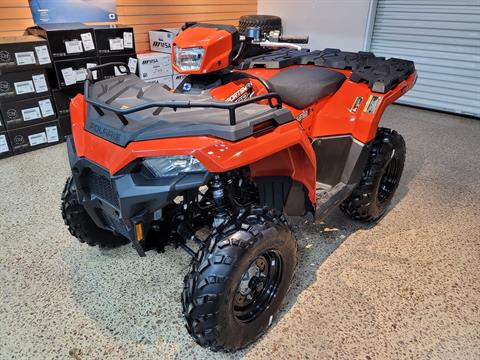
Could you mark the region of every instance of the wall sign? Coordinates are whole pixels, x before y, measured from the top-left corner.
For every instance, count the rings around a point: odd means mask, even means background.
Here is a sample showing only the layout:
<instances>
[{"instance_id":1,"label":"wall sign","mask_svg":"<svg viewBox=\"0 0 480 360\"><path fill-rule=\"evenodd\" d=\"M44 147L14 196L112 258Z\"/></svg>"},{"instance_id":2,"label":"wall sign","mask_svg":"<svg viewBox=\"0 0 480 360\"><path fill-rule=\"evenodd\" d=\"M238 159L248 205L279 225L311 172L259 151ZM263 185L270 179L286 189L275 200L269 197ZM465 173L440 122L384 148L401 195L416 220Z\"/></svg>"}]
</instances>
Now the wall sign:
<instances>
[{"instance_id":1,"label":"wall sign","mask_svg":"<svg viewBox=\"0 0 480 360\"><path fill-rule=\"evenodd\" d=\"M89 0L29 0L29 3L33 19L36 25L51 23L106 22L113 22L117 21L116 4L116 0L97 0L93 1Z\"/></svg>"}]
</instances>

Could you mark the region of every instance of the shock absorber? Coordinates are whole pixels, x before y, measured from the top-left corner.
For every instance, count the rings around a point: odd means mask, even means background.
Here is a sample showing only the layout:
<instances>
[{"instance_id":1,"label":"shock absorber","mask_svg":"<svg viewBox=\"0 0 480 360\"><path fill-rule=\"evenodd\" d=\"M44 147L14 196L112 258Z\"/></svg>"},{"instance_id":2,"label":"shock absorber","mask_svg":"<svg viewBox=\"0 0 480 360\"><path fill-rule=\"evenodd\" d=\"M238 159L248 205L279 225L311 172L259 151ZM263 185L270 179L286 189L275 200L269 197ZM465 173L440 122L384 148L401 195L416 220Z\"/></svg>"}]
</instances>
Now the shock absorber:
<instances>
[{"instance_id":1,"label":"shock absorber","mask_svg":"<svg viewBox=\"0 0 480 360\"><path fill-rule=\"evenodd\" d=\"M224 202L224 184L220 176L216 174L210 184L210 188L212 192L213 200L215 205L213 226L216 227L225 221L227 214Z\"/></svg>"}]
</instances>

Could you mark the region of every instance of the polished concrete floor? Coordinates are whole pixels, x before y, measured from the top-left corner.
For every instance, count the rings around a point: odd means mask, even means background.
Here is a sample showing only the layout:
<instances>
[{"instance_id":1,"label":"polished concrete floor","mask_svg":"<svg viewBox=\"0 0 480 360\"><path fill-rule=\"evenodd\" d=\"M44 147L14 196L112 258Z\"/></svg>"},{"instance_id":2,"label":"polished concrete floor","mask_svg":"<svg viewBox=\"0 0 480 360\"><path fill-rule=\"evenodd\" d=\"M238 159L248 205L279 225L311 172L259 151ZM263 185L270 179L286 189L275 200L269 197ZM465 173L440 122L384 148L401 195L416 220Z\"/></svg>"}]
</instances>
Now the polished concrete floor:
<instances>
[{"instance_id":1,"label":"polished concrete floor","mask_svg":"<svg viewBox=\"0 0 480 360\"><path fill-rule=\"evenodd\" d=\"M169 248L165 254L148 253L147 258L139 258L130 246L104 251L79 244L65 229L59 211L61 190L69 172L64 144L0 161L0 359L209 359L234 358L257 359L276 358L337 359L480 359L480 121L394 105L385 113L383 125L399 130L406 139L408 152L405 173L390 212L377 225L369 226L348 220L337 210L322 224L308 220L294 221L300 249L299 265L290 294L277 322L261 340L246 350L230 355L212 353L196 345L186 333L180 310L180 294L183 276L188 270L189 260L185 253Z\"/></svg>"}]
</instances>

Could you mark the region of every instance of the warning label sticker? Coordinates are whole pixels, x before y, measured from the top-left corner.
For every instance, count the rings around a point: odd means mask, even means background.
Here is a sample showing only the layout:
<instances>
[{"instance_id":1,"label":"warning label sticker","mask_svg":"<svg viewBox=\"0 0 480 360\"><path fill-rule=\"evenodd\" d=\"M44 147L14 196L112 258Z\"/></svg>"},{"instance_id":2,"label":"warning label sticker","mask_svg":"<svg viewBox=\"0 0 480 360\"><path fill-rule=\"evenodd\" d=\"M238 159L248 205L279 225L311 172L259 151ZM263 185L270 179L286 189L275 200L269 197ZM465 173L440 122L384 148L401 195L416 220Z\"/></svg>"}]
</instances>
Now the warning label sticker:
<instances>
[{"instance_id":1,"label":"warning label sticker","mask_svg":"<svg viewBox=\"0 0 480 360\"><path fill-rule=\"evenodd\" d=\"M364 113L368 113L370 114L375 112L381 100L382 99L378 96L370 95L370 96L363 110Z\"/></svg>"}]
</instances>

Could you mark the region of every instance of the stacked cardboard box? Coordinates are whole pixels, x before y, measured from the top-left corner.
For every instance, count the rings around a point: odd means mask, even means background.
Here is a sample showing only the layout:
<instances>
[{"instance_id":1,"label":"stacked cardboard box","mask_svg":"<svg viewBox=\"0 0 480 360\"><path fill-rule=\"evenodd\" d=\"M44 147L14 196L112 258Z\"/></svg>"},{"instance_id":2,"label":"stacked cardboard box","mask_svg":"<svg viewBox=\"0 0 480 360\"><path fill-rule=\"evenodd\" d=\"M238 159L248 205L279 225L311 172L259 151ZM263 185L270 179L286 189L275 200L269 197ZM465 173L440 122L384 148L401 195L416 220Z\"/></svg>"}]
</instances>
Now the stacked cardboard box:
<instances>
[{"instance_id":1,"label":"stacked cardboard box","mask_svg":"<svg viewBox=\"0 0 480 360\"><path fill-rule=\"evenodd\" d=\"M86 72L88 68L99 65L97 48L95 42L95 36L93 27L78 23L73 24L46 24L29 28L28 27L27 32L45 39L48 43L51 51L54 68L47 70L48 77L52 85L54 98L60 123L62 127L62 132L64 136L71 134L71 129L69 113L69 102L72 97L79 93L83 93L83 84L86 78Z\"/></svg>"},{"instance_id":2,"label":"stacked cardboard box","mask_svg":"<svg viewBox=\"0 0 480 360\"><path fill-rule=\"evenodd\" d=\"M52 61L47 42L39 37L31 36L23 36L21 37L8 37L0 39L0 158L21 153L56 143L61 140L61 136L48 79L47 73L52 67Z\"/></svg>"},{"instance_id":3,"label":"stacked cardboard box","mask_svg":"<svg viewBox=\"0 0 480 360\"><path fill-rule=\"evenodd\" d=\"M54 86L53 95L64 136L71 134L70 112L69 108L70 100L79 93L83 93L83 88L88 69L92 67L110 62L123 62L127 63L130 59L135 59L135 48L133 28L121 25L108 25L90 26L83 24L77 23L75 24L47 24L26 29L28 33L38 35L48 41L52 54L54 66L48 73L50 80ZM107 69L102 72L94 72L94 78L106 78L121 74L118 69ZM131 66L135 62L130 60Z\"/></svg>"},{"instance_id":4,"label":"stacked cardboard box","mask_svg":"<svg viewBox=\"0 0 480 360\"><path fill-rule=\"evenodd\" d=\"M175 89L183 80L185 76L174 72L172 68L172 48L173 40L180 30L176 28L168 28L153 31L149 31L150 48L151 52L138 55L139 67L139 76L146 81L164 84L171 88Z\"/></svg>"},{"instance_id":5,"label":"stacked cardboard box","mask_svg":"<svg viewBox=\"0 0 480 360\"><path fill-rule=\"evenodd\" d=\"M116 24L114 25L101 25L93 26L95 33L95 37L98 49L100 65L113 62L119 62L128 64L132 73L136 73L137 62L136 57L135 45L133 28L125 25ZM104 69L101 74L104 79L116 76L122 76L123 74L118 67Z\"/></svg>"}]
</instances>

